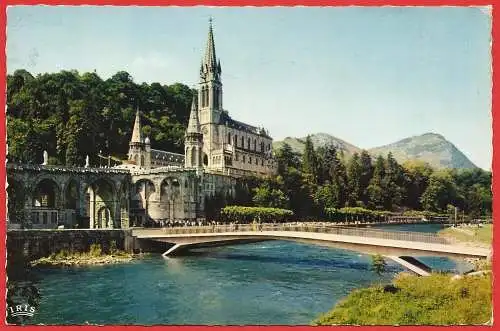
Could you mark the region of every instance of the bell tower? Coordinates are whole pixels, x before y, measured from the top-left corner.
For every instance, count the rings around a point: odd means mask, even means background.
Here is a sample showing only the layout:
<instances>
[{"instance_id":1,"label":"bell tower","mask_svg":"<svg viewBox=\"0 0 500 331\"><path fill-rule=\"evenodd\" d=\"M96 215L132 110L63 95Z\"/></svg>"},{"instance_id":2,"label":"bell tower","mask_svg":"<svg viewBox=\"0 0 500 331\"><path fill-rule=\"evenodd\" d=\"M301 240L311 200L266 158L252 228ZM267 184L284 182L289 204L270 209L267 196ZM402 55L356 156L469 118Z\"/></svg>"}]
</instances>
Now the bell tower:
<instances>
[{"instance_id":1,"label":"bell tower","mask_svg":"<svg viewBox=\"0 0 500 331\"><path fill-rule=\"evenodd\" d=\"M200 73L199 90L198 103L200 114L200 122L202 125L212 123L218 123L222 109L222 98L223 94L222 89L220 60L218 60L216 56L212 20L210 17L208 36L204 57L201 62Z\"/></svg>"}]
</instances>

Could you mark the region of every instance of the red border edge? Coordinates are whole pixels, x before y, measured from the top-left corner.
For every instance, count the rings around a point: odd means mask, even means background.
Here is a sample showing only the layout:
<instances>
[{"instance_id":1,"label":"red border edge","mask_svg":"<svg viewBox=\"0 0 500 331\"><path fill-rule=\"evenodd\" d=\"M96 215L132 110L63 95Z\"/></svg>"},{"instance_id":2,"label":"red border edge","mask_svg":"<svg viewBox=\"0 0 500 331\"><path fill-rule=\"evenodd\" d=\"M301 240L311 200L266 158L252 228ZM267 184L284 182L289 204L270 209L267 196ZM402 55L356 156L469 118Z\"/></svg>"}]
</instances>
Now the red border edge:
<instances>
[{"instance_id":1,"label":"red border edge","mask_svg":"<svg viewBox=\"0 0 500 331\"><path fill-rule=\"evenodd\" d=\"M127 0L89 0L85 1L51 0L8 0L0 2L0 20L2 24L0 36L0 43L2 47L0 66L1 75L0 82L3 91L0 95L0 104L4 104L4 109L0 114L0 163L5 165L6 157L6 124L5 120L6 90L6 26L7 18L6 13L8 5L98 5L145 6L166 6L170 5L183 6L210 5L215 6L321 6L390 6L484 6L488 5L492 7L492 69L497 65L500 52L500 45L494 41L500 38L500 25L497 21L500 16L492 2L472 0L389 0L384 1L376 0L340 0L336 1L320 0L232 0ZM43 328L58 330L79 330L83 329L118 330L125 328L129 330L149 330L180 329L198 331L204 331L209 329L228 330L234 329L255 330L264 329L274 331L282 331L289 330L298 331L331 329L329 326L314 327L310 326L139 326L43 326ZM500 157L494 148L500 144L500 134L496 134L500 128L500 120L496 114L499 107L500 86L494 83L499 81L500 75L498 70L492 70L492 127L493 133L492 139L493 155L492 163L493 179L492 183L493 201L493 219L498 219L500 215L500 203L495 197L495 193L499 191L500 179L494 174L500 165ZM0 307L1 327L9 330L20 326L6 325L6 275L5 271L6 263L6 171L5 166L0 168L0 202L0 217L4 220L4 226L0 226L0 237L4 238L0 243L1 260L4 267L0 267L0 278L5 281L0 287ZM438 329L455 330L471 329L478 330L491 330L500 316L496 307L500 300L498 293L498 280L493 276L493 324L489 326L452 326L448 327L434 326L405 326L397 327L400 331L421 329L432 330ZM496 249L499 244L500 227L493 225L493 271L494 275L500 274L500 264L495 262L499 254ZM395 326L339 326L334 329L341 331L354 329L358 330L389 330ZM38 330L42 326L25 326L23 330Z\"/></svg>"}]
</instances>

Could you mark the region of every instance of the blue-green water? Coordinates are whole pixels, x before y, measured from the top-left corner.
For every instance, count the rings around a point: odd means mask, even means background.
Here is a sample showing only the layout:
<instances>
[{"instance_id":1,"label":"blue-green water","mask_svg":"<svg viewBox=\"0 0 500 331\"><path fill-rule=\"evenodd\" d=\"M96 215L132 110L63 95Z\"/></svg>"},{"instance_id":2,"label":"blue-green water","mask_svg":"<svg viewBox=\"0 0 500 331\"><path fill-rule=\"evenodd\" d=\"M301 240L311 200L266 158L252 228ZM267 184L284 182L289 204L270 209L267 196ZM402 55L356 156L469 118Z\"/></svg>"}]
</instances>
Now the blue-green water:
<instances>
[{"instance_id":1,"label":"blue-green water","mask_svg":"<svg viewBox=\"0 0 500 331\"><path fill-rule=\"evenodd\" d=\"M156 255L128 264L61 269L39 270L35 273L37 286L41 293L40 308L29 323L58 324L82 324L86 322L100 324L218 324L231 325L254 324L308 324L321 313L329 310L353 289L367 286L380 279L370 271L371 257L348 251L281 241L269 241L237 246L230 246L200 250L199 254L168 259ZM421 259L435 268L452 270L465 268L450 260L442 258L425 258ZM408 230L428 232L435 232L439 226L412 226L389 227L390 230ZM388 273L382 279L388 281L402 268L389 262Z\"/></svg>"}]
</instances>

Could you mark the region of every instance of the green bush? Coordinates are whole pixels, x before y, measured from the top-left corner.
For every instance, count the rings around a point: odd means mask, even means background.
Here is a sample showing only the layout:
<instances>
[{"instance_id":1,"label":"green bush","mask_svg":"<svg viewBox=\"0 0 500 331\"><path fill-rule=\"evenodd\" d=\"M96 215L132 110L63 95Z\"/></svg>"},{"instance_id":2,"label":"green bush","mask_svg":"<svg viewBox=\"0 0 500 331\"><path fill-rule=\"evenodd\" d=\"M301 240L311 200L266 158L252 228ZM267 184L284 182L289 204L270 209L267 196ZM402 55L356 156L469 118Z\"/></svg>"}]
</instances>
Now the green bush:
<instances>
[{"instance_id":1,"label":"green bush","mask_svg":"<svg viewBox=\"0 0 500 331\"><path fill-rule=\"evenodd\" d=\"M102 249L100 244L92 244L90 247L89 254L92 256L98 256L102 255Z\"/></svg>"},{"instance_id":2,"label":"green bush","mask_svg":"<svg viewBox=\"0 0 500 331\"><path fill-rule=\"evenodd\" d=\"M62 259L67 257L70 256L70 252L66 249L64 249L60 250L57 254L55 254L54 258L57 259Z\"/></svg>"},{"instance_id":3,"label":"green bush","mask_svg":"<svg viewBox=\"0 0 500 331\"><path fill-rule=\"evenodd\" d=\"M394 215L394 213L386 211L371 210L360 207L347 207L338 209L334 208L326 208L324 212L325 216L327 220L335 222L354 221L363 221L368 222L383 221L388 216Z\"/></svg>"},{"instance_id":4,"label":"green bush","mask_svg":"<svg viewBox=\"0 0 500 331\"><path fill-rule=\"evenodd\" d=\"M275 208L255 207L231 206L225 206L221 211L221 216L224 221L229 222L250 223L254 221L265 222L285 222L291 220L294 214L291 210Z\"/></svg>"}]
</instances>

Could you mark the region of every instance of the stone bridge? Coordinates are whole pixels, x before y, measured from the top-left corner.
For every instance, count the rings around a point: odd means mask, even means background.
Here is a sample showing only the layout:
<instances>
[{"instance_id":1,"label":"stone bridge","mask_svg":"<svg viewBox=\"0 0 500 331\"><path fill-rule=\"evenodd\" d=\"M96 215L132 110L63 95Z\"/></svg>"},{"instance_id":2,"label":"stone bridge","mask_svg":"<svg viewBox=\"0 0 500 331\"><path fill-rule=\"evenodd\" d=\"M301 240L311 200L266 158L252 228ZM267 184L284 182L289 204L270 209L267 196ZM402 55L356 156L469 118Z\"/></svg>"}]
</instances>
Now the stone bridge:
<instances>
[{"instance_id":1,"label":"stone bridge","mask_svg":"<svg viewBox=\"0 0 500 331\"><path fill-rule=\"evenodd\" d=\"M286 240L350 250L368 254L381 254L402 265L406 268L420 275L429 275L431 269L420 261L414 258L420 256L440 256L456 258L485 258L490 257L491 251L488 249L457 245L448 243L445 239L433 234L410 232L392 232L372 229L348 228L329 226L258 225L226 225L222 226L209 226L174 228L152 229L132 229L132 235L140 240L151 240L173 244L163 255L165 257L182 253L185 249L243 243L251 241L274 240Z\"/></svg>"}]
</instances>

